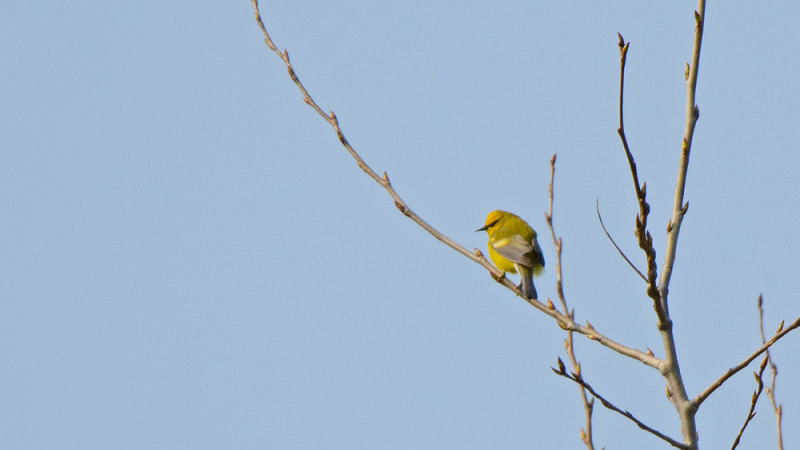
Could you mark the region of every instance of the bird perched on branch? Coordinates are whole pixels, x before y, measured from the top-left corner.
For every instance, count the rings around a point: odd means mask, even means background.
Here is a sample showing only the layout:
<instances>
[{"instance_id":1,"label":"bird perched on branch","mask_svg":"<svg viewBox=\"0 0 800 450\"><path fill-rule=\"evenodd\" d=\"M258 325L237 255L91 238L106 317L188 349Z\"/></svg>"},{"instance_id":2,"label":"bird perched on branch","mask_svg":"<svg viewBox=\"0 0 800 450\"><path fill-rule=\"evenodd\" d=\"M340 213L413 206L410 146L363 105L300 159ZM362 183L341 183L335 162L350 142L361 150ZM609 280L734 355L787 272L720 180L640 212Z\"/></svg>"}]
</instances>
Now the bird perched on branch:
<instances>
[{"instance_id":1,"label":"bird perched on branch","mask_svg":"<svg viewBox=\"0 0 800 450\"><path fill-rule=\"evenodd\" d=\"M521 290L526 299L537 299L537 293L533 281L533 275L537 276L544 270L545 262L542 251L537 241L537 233L531 226L518 216L509 212L496 210L489 213L485 221L485 225L475 231L486 231L488 235L488 249L490 258L497 268L505 273L519 273L521 280Z\"/></svg>"}]
</instances>

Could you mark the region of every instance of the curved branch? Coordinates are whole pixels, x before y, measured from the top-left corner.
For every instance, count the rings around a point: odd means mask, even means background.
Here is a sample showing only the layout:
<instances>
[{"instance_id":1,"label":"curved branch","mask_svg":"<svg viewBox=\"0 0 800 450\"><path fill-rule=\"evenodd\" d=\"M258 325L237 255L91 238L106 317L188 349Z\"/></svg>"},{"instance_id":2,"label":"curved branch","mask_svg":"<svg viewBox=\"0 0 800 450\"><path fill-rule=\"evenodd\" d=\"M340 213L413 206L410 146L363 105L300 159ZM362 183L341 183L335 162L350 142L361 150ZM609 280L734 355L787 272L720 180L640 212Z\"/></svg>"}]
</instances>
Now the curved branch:
<instances>
[{"instance_id":1,"label":"curved branch","mask_svg":"<svg viewBox=\"0 0 800 450\"><path fill-rule=\"evenodd\" d=\"M599 211L599 200L596 200L596 212L600 223L603 230L605 234L612 244L623 258L636 273L646 282L648 281L646 276L639 270L627 256L617 244L608 231L605 226L603 220Z\"/></svg>"}]
</instances>

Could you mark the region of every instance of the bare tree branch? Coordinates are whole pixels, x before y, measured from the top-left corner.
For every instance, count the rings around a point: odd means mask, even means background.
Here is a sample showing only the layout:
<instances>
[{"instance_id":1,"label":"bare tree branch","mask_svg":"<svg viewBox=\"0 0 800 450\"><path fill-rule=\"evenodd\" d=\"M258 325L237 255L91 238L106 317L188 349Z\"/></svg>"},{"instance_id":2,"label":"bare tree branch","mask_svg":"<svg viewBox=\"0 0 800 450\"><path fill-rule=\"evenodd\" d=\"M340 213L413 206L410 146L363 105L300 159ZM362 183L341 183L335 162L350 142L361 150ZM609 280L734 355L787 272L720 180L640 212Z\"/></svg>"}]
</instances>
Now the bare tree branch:
<instances>
[{"instance_id":1,"label":"bare tree branch","mask_svg":"<svg viewBox=\"0 0 800 450\"><path fill-rule=\"evenodd\" d=\"M603 220L599 211L599 200L596 200L596 211L599 221L604 232L607 237L617 250L619 253L634 271L646 282L648 281L646 277L632 262L617 244L608 231L605 226Z\"/></svg>"},{"instance_id":2,"label":"bare tree branch","mask_svg":"<svg viewBox=\"0 0 800 450\"><path fill-rule=\"evenodd\" d=\"M757 383L757 389L753 392L750 405L747 416L734 441L731 448L733 450L738 446L745 430L749 423L755 416L755 407L764 387L762 377L768 361L768 355L765 355L758 372L754 372L754 376Z\"/></svg>"},{"instance_id":3,"label":"bare tree branch","mask_svg":"<svg viewBox=\"0 0 800 450\"><path fill-rule=\"evenodd\" d=\"M325 113L312 98L298 77L290 61L287 50L280 52L269 35L262 20L258 6L258 0L251 0L254 10L255 17L264 37L265 44L284 62L290 77L302 94L304 102L314 109L335 131L340 142L355 160L357 165L371 178L388 192L400 212L424 229L435 238L456 251L484 267L492 277L505 287L523 298L517 286L490 263L486 259L479 250L470 251L453 241L431 226L410 209L394 189L391 184L385 172L380 176L368 166L347 140L339 125L338 120L333 112ZM556 320L557 324L564 329L582 334L614 351L639 361L651 367L658 367L661 360L648 353L628 347L601 334L592 328L575 323L570 317L539 301L524 299L532 306Z\"/></svg>"},{"instance_id":4,"label":"bare tree branch","mask_svg":"<svg viewBox=\"0 0 800 450\"><path fill-rule=\"evenodd\" d=\"M550 367L554 373L571 380L590 392L594 397L600 400L602 405L607 408L618 413L632 421L640 428L658 437L667 442L674 447L682 449L688 449L690 447L669 437L664 434L645 424L628 411L624 411L607 400L594 390L588 383L584 381L579 373L567 373L563 362L559 357L558 362L558 369Z\"/></svg>"},{"instance_id":5,"label":"bare tree branch","mask_svg":"<svg viewBox=\"0 0 800 450\"><path fill-rule=\"evenodd\" d=\"M777 374L777 367L771 357L768 348L765 352L765 359L762 363L759 375L759 381L763 380L762 376L765 364L769 363L771 375L771 386L766 389L767 395L770 401L776 420L776 424L777 446L778 450L783 450L782 431L782 405L776 404L775 394L775 390ZM759 317L759 328L762 344L766 341L763 323L763 296L759 295L757 302ZM783 323L779 326L782 327Z\"/></svg>"},{"instance_id":6,"label":"bare tree branch","mask_svg":"<svg viewBox=\"0 0 800 450\"><path fill-rule=\"evenodd\" d=\"M756 382L756 388L750 401L750 408L747 412L747 416L733 441L732 450L736 448L741 440L745 430L750 422L756 416L755 409L762 391L764 390L764 371L767 367L767 363L769 360L769 350L764 352L764 358L758 368L758 372L753 372ZM763 299L759 294L757 303L758 307L758 329L761 334L761 343L767 342L764 336L764 309L761 307Z\"/></svg>"},{"instance_id":7,"label":"bare tree branch","mask_svg":"<svg viewBox=\"0 0 800 450\"><path fill-rule=\"evenodd\" d=\"M667 285L659 286L657 282L657 270L656 255L651 234L647 229L647 223L650 207L646 200L646 186L643 182L640 187L636 164L625 135L623 110L624 78L626 60L629 43L625 42L621 34L617 34L619 38L620 62L619 124L618 131L626 155L634 184L639 210L636 216L634 231L640 248L644 251L647 263L647 294L652 300L657 319L657 327L661 336L665 355L658 370L666 380L668 397L675 407L681 422L681 430L686 444L695 450L698 442L695 417L696 409L691 408L683 381L681 376L673 332L673 325L670 318L666 299ZM703 35L695 33L695 45L699 49L697 42ZM684 152L680 158L688 163L688 152ZM677 241L677 228L673 237ZM698 25L703 22L698 19ZM685 175L682 182L685 183Z\"/></svg>"},{"instance_id":8,"label":"bare tree branch","mask_svg":"<svg viewBox=\"0 0 800 450\"><path fill-rule=\"evenodd\" d=\"M741 362L728 370L691 401L695 409L699 407L708 397L714 391L722 385L725 381L748 365L761 354L767 351L772 345L796 328L800 327L800 316L787 327L782 329L783 322L770 340L766 342L759 348Z\"/></svg>"},{"instance_id":9,"label":"bare tree branch","mask_svg":"<svg viewBox=\"0 0 800 450\"><path fill-rule=\"evenodd\" d=\"M647 223L650 207L646 200L646 182L640 185L637 166L627 140L624 128L624 78L627 53L630 43L624 41L622 35L618 33L620 54L620 71L619 94L619 125L617 131L620 137L628 162L634 185L639 211L636 216L634 232L637 238L639 247L644 251L647 263L647 271L646 282L648 283L647 292L654 302L654 306L660 323L669 319L662 307L660 300L656 282L657 271L656 254L653 244L652 237L647 230Z\"/></svg>"},{"instance_id":10,"label":"bare tree branch","mask_svg":"<svg viewBox=\"0 0 800 450\"><path fill-rule=\"evenodd\" d=\"M563 290L562 255L562 242L561 237L557 238L553 224L554 180L556 156L555 154L551 157L550 164L550 181L548 185L549 208L545 216L556 251L556 276L557 294L564 311L570 319L574 320L574 310L570 311L567 305ZM580 386L580 395L584 411L584 427L580 431L580 437L585 446L590 450L594 449L592 426L592 416L594 403L593 399L589 399L584 388ZM581 367L574 352L573 331L567 331L567 337L564 341L564 347L571 364L573 372L581 374Z\"/></svg>"}]
</instances>

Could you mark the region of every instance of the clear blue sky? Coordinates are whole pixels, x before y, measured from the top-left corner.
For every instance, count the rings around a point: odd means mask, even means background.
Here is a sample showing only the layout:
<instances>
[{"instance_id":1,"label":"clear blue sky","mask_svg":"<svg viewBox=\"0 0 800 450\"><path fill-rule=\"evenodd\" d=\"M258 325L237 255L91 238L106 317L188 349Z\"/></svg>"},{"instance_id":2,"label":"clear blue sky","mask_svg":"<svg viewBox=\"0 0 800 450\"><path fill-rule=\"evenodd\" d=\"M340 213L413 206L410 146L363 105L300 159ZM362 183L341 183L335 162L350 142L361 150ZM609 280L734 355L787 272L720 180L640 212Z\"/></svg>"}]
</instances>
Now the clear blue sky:
<instances>
[{"instance_id":1,"label":"clear blue sky","mask_svg":"<svg viewBox=\"0 0 800 450\"><path fill-rule=\"evenodd\" d=\"M482 268L445 247L397 212L387 194L359 171L326 124L305 105L282 64L264 45L248 0L235 2L7 2L0 17L0 253L0 448L582 448L577 431L584 424L576 386L549 371L563 351L564 333L551 320L493 282ZM485 248L485 234L475 232L491 209L515 210L539 231L549 268L537 284L540 296L555 298L555 258L544 220L549 157L557 152L555 224L564 241L564 289L577 317L625 344L663 355L653 313L641 282L605 238L594 214L598 198L607 227L637 264L644 265L632 233L636 206L630 177L617 134L618 31L629 41L625 127L652 205L651 228L661 262L683 127L685 65L691 50L694 2L485 2L263 1L262 14L279 48L288 48L299 75L324 110L334 109L349 140L377 172L387 171L400 196L429 223L467 248ZM670 302L685 381L692 396L759 346L755 299L765 294L767 330L800 315L797 238L800 99L796 2L711 2L708 6L697 99L700 111L685 197L691 205L681 234ZM658 373L577 336L577 351L587 380L621 407L677 439L681 434ZM716 392L697 415L704 448L728 448L744 418L753 388L752 365ZM786 448L800 447L800 365L797 332L774 347ZM614 449L663 448L663 443L596 404L595 443ZM741 448L774 448L774 419L764 397Z\"/></svg>"}]
</instances>

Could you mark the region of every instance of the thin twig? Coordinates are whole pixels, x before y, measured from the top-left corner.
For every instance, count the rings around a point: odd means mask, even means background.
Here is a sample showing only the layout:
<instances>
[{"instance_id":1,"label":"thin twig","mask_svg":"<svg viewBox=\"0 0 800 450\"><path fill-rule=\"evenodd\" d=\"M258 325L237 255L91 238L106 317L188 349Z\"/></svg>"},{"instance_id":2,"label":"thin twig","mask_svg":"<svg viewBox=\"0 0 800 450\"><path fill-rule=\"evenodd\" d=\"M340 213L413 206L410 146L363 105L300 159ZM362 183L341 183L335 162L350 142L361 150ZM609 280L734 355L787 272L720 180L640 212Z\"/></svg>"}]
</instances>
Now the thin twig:
<instances>
[{"instance_id":1,"label":"thin twig","mask_svg":"<svg viewBox=\"0 0 800 450\"><path fill-rule=\"evenodd\" d=\"M765 352L765 359L762 365L761 371L759 373L759 380L762 380L761 376L764 370L763 366L768 362L770 367L771 377L771 386L766 389L767 396L770 401L776 420L777 446L778 450L783 450L782 431L782 405L777 404L775 397L775 392L777 373L777 367L774 362L768 349ZM763 322L763 296L759 295L757 302L759 317L759 328L762 344L765 343L765 336Z\"/></svg>"},{"instance_id":2,"label":"thin twig","mask_svg":"<svg viewBox=\"0 0 800 450\"><path fill-rule=\"evenodd\" d=\"M800 317L799 317L786 328L780 327L770 340L769 340L741 362L735 366L729 369L721 376L716 380L710 384L707 388L691 401L695 408L699 407L702 402L706 400L710 394L722 385L725 381L748 365L761 354L767 351L772 345L796 328L800 327Z\"/></svg>"},{"instance_id":3,"label":"thin twig","mask_svg":"<svg viewBox=\"0 0 800 450\"><path fill-rule=\"evenodd\" d=\"M656 281L657 273L656 253L653 244L652 237L647 229L647 225L650 207L646 200L646 183L640 184L636 162L627 140L624 127L624 80L626 60L630 42L625 42L623 36L618 33L618 45L620 52L620 72L618 108L619 112L619 125L617 131L627 158L634 185L639 210L636 216L634 232L639 246L645 253L647 265L647 273L646 280L648 284L647 289L648 296L652 298L660 324L668 322L669 318L661 303Z\"/></svg>"},{"instance_id":4,"label":"thin twig","mask_svg":"<svg viewBox=\"0 0 800 450\"><path fill-rule=\"evenodd\" d=\"M593 396L599 400L604 407L616 412L632 421L640 428L658 437L676 448L685 449L690 447L669 437L649 426L645 424L628 411L621 409L613 404L598 393L586 382L582 378L580 374L575 372L567 373L565 366L562 360L558 358L558 369L550 367L554 373L571 380L577 383L590 392Z\"/></svg>"},{"instance_id":5,"label":"thin twig","mask_svg":"<svg viewBox=\"0 0 800 450\"><path fill-rule=\"evenodd\" d=\"M546 221L550 230L554 245L556 249L556 272L557 294L564 311L570 319L574 320L574 310L570 311L567 305L563 290L562 255L562 242L561 238L557 238L553 224L554 180L555 171L556 153L550 158L550 180L548 187L549 208L545 216ZM584 427L580 431L580 437L585 446L590 450L594 449L592 426L592 417L594 401L588 398L585 388L581 387L579 392L584 410ZM581 367L574 352L573 331L567 331L567 336L564 342L564 347L571 364L574 373L581 374Z\"/></svg>"},{"instance_id":6,"label":"thin twig","mask_svg":"<svg viewBox=\"0 0 800 450\"><path fill-rule=\"evenodd\" d=\"M357 165L371 178L388 192L400 212L417 224L439 241L482 266L503 286L519 295L520 291L514 283L506 277L486 259L479 250L470 251L453 241L431 226L410 209L393 188L385 171L381 177L368 166L347 140L339 125L338 119L333 112L325 113L312 98L299 79L290 61L287 50L280 52L269 35L262 20L258 6L258 0L250 0L254 8L255 17L264 37L265 44L284 62L290 77L302 94L304 102L314 109L335 131L340 142L355 160ZM524 299L532 306L556 320L561 328L582 334L616 352L641 362L651 367L658 367L661 360L645 352L621 344L599 333L592 328L577 324L568 316L537 300Z\"/></svg>"},{"instance_id":7,"label":"thin twig","mask_svg":"<svg viewBox=\"0 0 800 450\"><path fill-rule=\"evenodd\" d=\"M739 444L745 430L749 423L755 416L755 408L758 400L763 390L764 386L762 378L765 369L769 358L766 354L757 373L754 371L754 375L757 385L757 389L752 393L751 402L747 416L732 445L731 450L734 450Z\"/></svg>"},{"instance_id":8,"label":"thin twig","mask_svg":"<svg viewBox=\"0 0 800 450\"><path fill-rule=\"evenodd\" d=\"M754 372L755 380L757 384L757 389L753 392L749 409L746 419L736 436L731 448L733 450L737 447L740 442L744 432L749 423L755 416L755 407L764 387L763 378L763 374L770 359L769 350L766 350L761 364L760 364L758 372ZM766 342L763 323L763 296L759 295L757 302L759 329L762 345Z\"/></svg>"},{"instance_id":9,"label":"thin twig","mask_svg":"<svg viewBox=\"0 0 800 450\"><path fill-rule=\"evenodd\" d=\"M634 271L646 282L648 281L646 277L633 263L622 250L617 244L608 231L605 226L603 220L599 211L599 200L596 200L596 211L599 221L604 232L607 237L617 250L619 253Z\"/></svg>"}]
</instances>

